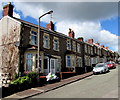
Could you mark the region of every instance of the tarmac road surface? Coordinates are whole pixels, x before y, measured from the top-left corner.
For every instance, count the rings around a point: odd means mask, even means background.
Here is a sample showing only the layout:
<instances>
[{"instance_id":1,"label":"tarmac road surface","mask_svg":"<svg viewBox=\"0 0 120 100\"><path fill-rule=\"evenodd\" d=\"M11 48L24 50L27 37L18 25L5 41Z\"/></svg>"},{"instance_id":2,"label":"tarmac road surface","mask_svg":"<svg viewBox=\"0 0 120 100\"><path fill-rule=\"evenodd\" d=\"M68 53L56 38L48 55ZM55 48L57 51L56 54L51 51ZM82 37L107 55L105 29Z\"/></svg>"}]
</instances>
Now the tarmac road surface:
<instances>
[{"instance_id":1,"label":"tarmac road surface","mask_svg":"<svg viewBox=\"0 0 120 100\"><path fill-rule=\"evenodd\" d=\"M78 81L64 86L60 88L44 93L30 97L31 98L118 98L118 65L116 69L114 69L110 70L110 72L103 74L93 75L84 79ZM27 99L29 99L28 97Z\"/></svg>"}]
</instances>

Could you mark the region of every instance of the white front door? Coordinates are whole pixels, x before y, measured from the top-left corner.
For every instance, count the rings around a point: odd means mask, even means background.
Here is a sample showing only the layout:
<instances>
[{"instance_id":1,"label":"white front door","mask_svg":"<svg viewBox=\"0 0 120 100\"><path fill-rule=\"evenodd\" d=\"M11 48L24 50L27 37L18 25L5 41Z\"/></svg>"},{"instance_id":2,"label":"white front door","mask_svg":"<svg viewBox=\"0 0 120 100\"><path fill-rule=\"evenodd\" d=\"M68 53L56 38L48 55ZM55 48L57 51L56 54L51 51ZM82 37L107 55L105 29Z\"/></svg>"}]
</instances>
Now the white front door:
<instances>
[{"instance_id":1,"label":"white front door","mask_svg":"<svg viewBox=\"0 0 120 100\"><path fill-rule=\"evenodd\" d=\"M50 61L50 65L49 72L53 73L54 75L56 73L56 69L55 69L57 65L57 59L55 59L51 58Z\"/></svg>"}]
</instances>

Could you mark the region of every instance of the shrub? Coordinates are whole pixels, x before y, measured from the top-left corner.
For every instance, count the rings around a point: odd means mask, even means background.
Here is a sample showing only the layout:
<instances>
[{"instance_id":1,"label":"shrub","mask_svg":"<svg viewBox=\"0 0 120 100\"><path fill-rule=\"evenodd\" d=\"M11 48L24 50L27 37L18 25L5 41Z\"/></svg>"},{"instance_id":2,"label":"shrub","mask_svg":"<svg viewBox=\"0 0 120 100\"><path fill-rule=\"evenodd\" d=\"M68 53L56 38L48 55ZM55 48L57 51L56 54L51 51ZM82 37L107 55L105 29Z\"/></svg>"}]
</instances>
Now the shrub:
<instances>
[{"instance_id":1,"label":"shrub","mask_svg":"<svg viewBox=\"0 0 120 100\"><path fill-rule=\"evenodd\" d=\"M35 72L31 72L26 75L30 78L31 78L32 84L30 85L35 86L37 85L37 83L38 73Z\"/></svg>"},{"instance_id":2,"label":"shrub","mask_svg":"<svg viewBox=\"0 0 120 100\"><path fill-rule=\"evenodd\" d=\"M27 74L28 77L32 79L32 80L37 79L38 75L39 74L35 72L31 72Z\"/></svg>"},{"instance_id":3,"label":"shrub","mask_svg":"<svg viewBox=\"0 0 120 100\"><path fill-rule=\"evenodd\" d=\"M9 86L12 88L13 88L13 89L15 92L21 90L23 90L29 88L29 86L31 83L31 78L30 78L27 76L22 76L24 77L19 77L19 78L11 82Z\"/></svg>"}]
</instances>

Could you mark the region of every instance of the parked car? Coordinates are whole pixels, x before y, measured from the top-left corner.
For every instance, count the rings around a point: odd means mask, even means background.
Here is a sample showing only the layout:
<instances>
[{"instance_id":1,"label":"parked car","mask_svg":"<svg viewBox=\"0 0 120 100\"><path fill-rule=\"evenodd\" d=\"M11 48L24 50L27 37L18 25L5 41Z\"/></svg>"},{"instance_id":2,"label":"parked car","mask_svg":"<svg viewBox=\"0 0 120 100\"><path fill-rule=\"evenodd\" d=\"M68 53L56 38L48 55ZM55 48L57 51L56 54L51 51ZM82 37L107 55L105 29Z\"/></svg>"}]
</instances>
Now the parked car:
<instances>
[{"instance_id":1,"label":"parked car","mask_svg":"<svg viewBox=\"0 0 120 100\"><path fill-rule=\"evenodd\" d=\"M100 63L96 65L93 69L93 74L100 73L104 73L109 71L108 66L107 68L107 64L104 63Z\"/></svg>"},{"instance_id":2,"label":"parked car","mask_svg":"<svg viewBox=\"0 0 120 100\"><path fill-rule=\"evenodd\" d=\"M116 66L115 62L111 61L110 61L106 63L109 69L114 68L116 68Z\"/></svg>"}]
</instances>

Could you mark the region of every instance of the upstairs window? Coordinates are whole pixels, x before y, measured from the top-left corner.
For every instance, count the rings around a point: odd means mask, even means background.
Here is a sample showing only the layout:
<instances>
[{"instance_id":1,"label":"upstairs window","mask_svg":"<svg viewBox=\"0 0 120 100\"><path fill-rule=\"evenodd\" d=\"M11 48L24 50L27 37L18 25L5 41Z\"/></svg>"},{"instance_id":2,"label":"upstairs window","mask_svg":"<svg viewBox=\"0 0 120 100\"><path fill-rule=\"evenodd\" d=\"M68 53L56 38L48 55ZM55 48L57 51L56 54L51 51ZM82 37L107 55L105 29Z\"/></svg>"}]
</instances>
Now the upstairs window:
<instances>
[{"instance_id":1,"label":"upstairs window","mask_svg":"<svg viewBox=\"0 0 120 100\"><path fill-rule=\"evenodd\" d=\"M49 49L50 48L49 43L50 39L49 41L49 35L48 34L44 34L43 39L43 47Z\"/></svg>"},{"instance_id":2,"label":"upstairs window","mask_svg":"<svg viewBox=\"0 0 120 100\"><path fill-rule=\"evenodd\" d=\"M88 48L88 52L90 55L90 50L91 50L89 45Z\"/></svg>"},{"instance_id":3,"label":"upstairs window","mask_svg":"<svg viewBox=\"0 0 120 100\"><path fill-rule=\"evenodd\" d=\"M80 54L81 50L81 46L78 42L77 45L77 52L79 52Z\"/></svg>"},{"instance_id":4,"label":"upstairs window","mask_svg":"<svg viewBox=\"0 0 120 100\"><path fill-rule=\"evenodd\" d=\"M85 48L85 53L87 53L87 45L85 43L84 50Z\"/></svg>"},{"instance_id":5,"label":"upstairs window","mask_svg":"<svg viewBox=\"0 0 120 100\"><path fill-rule=\"evenodd\" d=\"M32 45L37 45L37 32L33 31L31 31L31 41Z\"/></svg>"},{"instance_id":6,"label":"upstairs window","mask_svg":"<svg viewBox=\"0 0 120 100\"><path fill-rule=\"evenodd\" d=\"M94 53L98 52L97 51L96 49L98 48L94 47Z\"/></svg>"},{"instance_id":7,"label":"upstairs window","mask_svg":"<svg viewBox=\"0 0 120 100\"><path fill-rule=\"evenodd\" d=\"M91 49L91 55L93 55L93 47L89 48Z\"/></svg>"},{"instance_id":8,"label":"upstairs window","mask_svg":"<svg viewBox=\"0 0 120 100\"><path fill-rule=\"evenodd\" d=\"M75 53L76 51L76 42L74 40L72 43L72 49Z\"/></svg>"},{"instance_id":9,"label":"upstairs window","mask_svg":"<svg viewBox=\"0 0 120 100\"><path fill-rule=\"evenodd\" d=\"M67 50L71 50L71 41L69 40L67 40Z\"/></svg>"},{"instance_id":10,"label":"upstairs window","mask_svg":"<svg viewBox=\"0 0 120 100\"><path fill-rule=\"evenodd\" d=\"M53 43L53 49L57 51L59 51L59 39L55 37L54 36Z\"/></svg>"}]
</instances>

